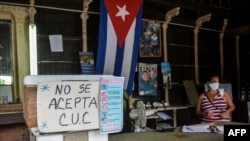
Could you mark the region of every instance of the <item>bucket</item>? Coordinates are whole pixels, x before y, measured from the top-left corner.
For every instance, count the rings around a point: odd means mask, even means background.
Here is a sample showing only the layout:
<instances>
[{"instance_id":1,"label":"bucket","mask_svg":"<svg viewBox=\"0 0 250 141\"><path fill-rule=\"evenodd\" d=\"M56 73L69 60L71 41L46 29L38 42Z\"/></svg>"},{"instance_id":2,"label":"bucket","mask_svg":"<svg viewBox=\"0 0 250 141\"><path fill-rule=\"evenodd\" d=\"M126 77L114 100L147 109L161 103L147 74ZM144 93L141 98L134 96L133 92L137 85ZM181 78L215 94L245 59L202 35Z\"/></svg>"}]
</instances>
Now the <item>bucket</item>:
<instances>
[{"instance_id":1,"label":"bucket","mask_svg":"<svg viewBox=\"0 0 250 141\"><path fill-rule=\"evenodd\" d=\"M93 52L79 52L80 62L81 66L81 70L82 74L94 74L95 72L94 61Z\"/></svg>"}]
</instances>

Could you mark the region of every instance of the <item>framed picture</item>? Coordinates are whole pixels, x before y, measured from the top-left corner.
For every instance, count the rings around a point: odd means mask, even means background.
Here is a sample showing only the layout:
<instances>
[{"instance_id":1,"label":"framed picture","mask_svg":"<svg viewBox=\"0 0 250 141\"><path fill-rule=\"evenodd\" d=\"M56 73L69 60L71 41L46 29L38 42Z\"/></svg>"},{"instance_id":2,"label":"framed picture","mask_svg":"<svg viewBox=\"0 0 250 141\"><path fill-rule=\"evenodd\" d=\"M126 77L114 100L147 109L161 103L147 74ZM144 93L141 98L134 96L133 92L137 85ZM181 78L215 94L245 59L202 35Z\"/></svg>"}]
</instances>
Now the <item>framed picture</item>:
<instances>
[{"instance_id":1,"label":"framed picture","mask_svg":"<svg viewBox=\"0 0 250 141\"><path fill-rule=\"evenodd\" d=\"M144 63L140 62L138 64L138 88L139 96L157 96L157 89L158 79L157 68L157 64L148 63Z\"/></svg>"},{"instance_id":2,"label":"framed picture","mask_svg":"<svg viewBox=\"0 0 250 141\"><path fill-rule=\"evenodd\" d=\"M142 23L142 27L140 41L140 57L161 57L161 26L160 22L158 22L151 20L143 20Z\"/></svg>"}]
</instances>

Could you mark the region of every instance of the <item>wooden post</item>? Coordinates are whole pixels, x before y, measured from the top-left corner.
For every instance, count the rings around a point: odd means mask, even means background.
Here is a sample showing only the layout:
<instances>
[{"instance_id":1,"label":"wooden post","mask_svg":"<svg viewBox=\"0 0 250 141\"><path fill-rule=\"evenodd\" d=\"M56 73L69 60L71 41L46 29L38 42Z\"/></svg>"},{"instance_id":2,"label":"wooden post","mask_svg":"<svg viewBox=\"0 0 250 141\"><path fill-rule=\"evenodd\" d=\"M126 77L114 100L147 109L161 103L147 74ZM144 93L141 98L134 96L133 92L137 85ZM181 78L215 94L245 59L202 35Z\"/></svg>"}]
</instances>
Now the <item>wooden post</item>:
<instances>
[{"instance_id":1,"label":"wooden post","mask_svg":"<svg viewBox=\"0 0 250 141\"><path fill-rule=\"evenodd\" d=\"M237 35L235 38L236 38L236 47L235 45L236 51L236 60L237 74L237 88L238 86L237 90L238 94L238 99L240 99L240 84L241 86L240 81L240 65L239 50L239 44L240 36Z\"/></svg>"},{"instance_id":2,"label":"wooden post","mask_svg":"<svg viewBox=\"0 0 250 141\"><path fill-rule=\"evenodd\" d=\"M168 61L167 56L167 32L168 24L172 19L172 17L179 15L180 7L177 7L173 9L166 13L165 17L165 21L163 25L162 24L163 34L163 47L164 61L166 62ZM168 103L169 103L169 93L168 88L165 88L165 102Z\"/></svg>"},{"instance_id":3,"label":"wooden post","mask_svg":"<svg viewBox=\"0 0 250 141\"><path fill-rule=\"evenodd\" d=\"M223 48L224 50L223 42L224 34L228 21L227 19L224 19L224 23L222 27L222 30L220 34L220 55L221 69L221 79L224 83L224 57Z\"/></svg>"},{"instance_id":4,"label":"wooden post","mask_svg":"<svg viewBox=\"0 0 250 141\"><path fill-rule=\"evenodd\" d=\"M198 37L199 29L202 25L205 21L206 22L210 21L211 17L211 14L207 14L207 15L201 17L196 20L196 25L194 31L194 53L195 59L194 57L195 61L195 80L196 84L199 84L199 76L198 61Z\"/></svg>"},{"instance_id":5,"label":"wooden post","mask_svg":"<svg viewBox=\"0 0 250 141\"><path fill-rule=\"evenodd\" d=\"M30 6L28 10L29 18L29 24L34 24L35 22L34 21L34 17L36 13L36 11L34 6L35 4L35 0L29 0L30 2Z\"/></svg>"},{"instance_id":6,"label":"wooden post","mask_svg":"<svg viewBox=\"0 0 250 141\"><path fill-rule=\"evenodd\" d=\"M87 24L88 14L89 4L94 0L84 0L83 5L83 11L81 15L82 21L82 34L83 50L82 48L83 52L87 52Z\"/></svg>"}]
</instances>

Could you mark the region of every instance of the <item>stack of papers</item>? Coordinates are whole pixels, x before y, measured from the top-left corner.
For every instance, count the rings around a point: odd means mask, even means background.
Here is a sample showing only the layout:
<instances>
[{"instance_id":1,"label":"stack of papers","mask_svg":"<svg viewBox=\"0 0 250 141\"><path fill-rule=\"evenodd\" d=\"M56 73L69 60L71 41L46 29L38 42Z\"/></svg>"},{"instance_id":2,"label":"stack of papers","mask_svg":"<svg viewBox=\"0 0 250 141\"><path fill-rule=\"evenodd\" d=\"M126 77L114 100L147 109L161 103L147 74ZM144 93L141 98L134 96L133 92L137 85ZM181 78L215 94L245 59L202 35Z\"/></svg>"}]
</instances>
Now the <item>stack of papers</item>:
<instances>
[{"instance_id":1,"label":"stack of papers","mask_svg":"<svg viewBox=\"0 0 250 141\"><path fill-rule=\"evenodd\" d=\"M210 125L184 125L182 128L182 132L211 132L210 127Z\"/></svg>"},{"instance_id":2,"label":"stack of papers","mask_svg":"<svg viewBox=\"0 0 250 141\"><path fill-rule=\"evenodd\" d=\"M195 132L199 133L203 132L216 133L223 134L224 132L224 126L213 125L203 124L199 124L197 125L184 125L182 128L182 132Z\"/></svg>"},{"instance_id":3,"label":"stack of papers","mask_svg":"<svg viewBox=\"0 0 250 141\"><path fill-rule=\"evenodd\" d=\"M157 112L157 114L160 118L164 120L171 119L173 118L167 114L163 112Z\"/></svg>"}]
</instances>

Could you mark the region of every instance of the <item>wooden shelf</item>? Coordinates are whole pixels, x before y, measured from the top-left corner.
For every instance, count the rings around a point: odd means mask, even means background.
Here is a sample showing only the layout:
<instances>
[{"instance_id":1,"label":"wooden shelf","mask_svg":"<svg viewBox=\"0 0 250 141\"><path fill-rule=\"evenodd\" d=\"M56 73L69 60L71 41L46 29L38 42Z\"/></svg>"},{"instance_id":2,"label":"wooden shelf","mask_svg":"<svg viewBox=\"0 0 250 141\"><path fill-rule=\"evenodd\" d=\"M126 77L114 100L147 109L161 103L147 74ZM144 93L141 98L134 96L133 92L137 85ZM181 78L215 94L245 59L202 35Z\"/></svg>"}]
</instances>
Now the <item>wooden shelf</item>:
<instances>
[{"instance_id":1,"label":"wooden shelf","mask_svg":"<svg viewBox=\"0 0 250 141\"><path fill-rule=\"evenodd\" d=\"M0 114L13 113L22 113L23 112L23 108L22 104L8 104L4 105L0 105Z\"/></svg>"},{"instance_id":2,"label":"wooden shelf","mask_svg":"<svg viewBox=\"0 0 250 141\"><path fill-rule=\"evenodd\" d=\"M177 116L176 114L177 110L184 109L186 109L190 107L188 106L169 106L165 107L159 107L151 110L154 110L155 112L162 111L166 111L173 110L173 115L172 119L169 120L173 120L173 126L176 127L177 127ZM158 115L154 114L146 117L148 118L146 119L158 119L159 117Z\"/></svg>"},{"instance_id":3,"label":"wooden shelf","mask_svg":"<svg viewBox=\"0 0 250 141\"><path fill-rule=\"evenodd\" d=\"M43 60L38 62L39 64L44 63L56 63L69 64L80 64L80 62L70 61L66 61L60 60L62 61L50 60Z\"/></svg>"},{"instance_id":4,"label":"wooden shelf","mask_svg":"<svg viewBox=\"0 0 250 141\"><path fill-rule=\"evenodd\" d=\"M5 105L0 105L0 125L14 124L19 123L25 123L24 117L23 114L23 108L22 104L9 104Z\"/></svg>"},{"instance_id":5,"label":"wooden shelf","mask_svg":"<svg viewBox=\"0 0 250 141\"><path fill-rule=\"evenodd\" d=\"M194 45L191 45L181 44L169 43L168 46L181 47L185 47L194 48Z\"/></svg>"}]
</instances>

